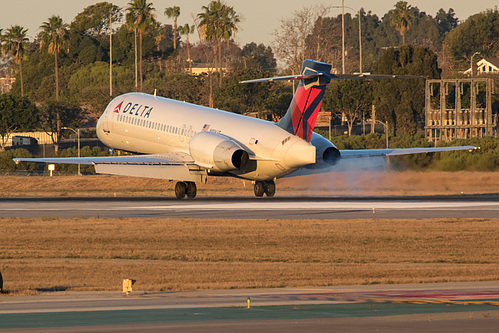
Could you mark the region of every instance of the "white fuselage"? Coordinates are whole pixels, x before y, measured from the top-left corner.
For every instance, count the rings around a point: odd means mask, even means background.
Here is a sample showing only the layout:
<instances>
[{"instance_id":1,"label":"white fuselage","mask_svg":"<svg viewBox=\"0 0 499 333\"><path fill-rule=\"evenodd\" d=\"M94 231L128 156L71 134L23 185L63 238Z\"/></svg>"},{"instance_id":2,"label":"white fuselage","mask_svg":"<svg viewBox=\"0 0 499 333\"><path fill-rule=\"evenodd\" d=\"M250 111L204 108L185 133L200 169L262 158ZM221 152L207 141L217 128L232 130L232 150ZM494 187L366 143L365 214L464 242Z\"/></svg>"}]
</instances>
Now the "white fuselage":
<instances>
[{"instance_id":1,"label":"white fuselage","mask_svg":"<svg viewBox=\"0 0 499 333\"><path fill-rule=\"evenodd\" d=\"M307 164L315 163L315 147L298 137L293 135L271 122L183 102L141 93L129 93L115 98L108 106L99 120L97 126L97 134L100 140L110 147L128 151L149 154L161 154L179 152L189 154L189 145L192 137L200 132L207 131L225 136L237 143L247 151L255 166L250 170L243 171L237 170L230 173L248 179L262 180L276 178L286 175Z\"/></svg>"}]
</instances>

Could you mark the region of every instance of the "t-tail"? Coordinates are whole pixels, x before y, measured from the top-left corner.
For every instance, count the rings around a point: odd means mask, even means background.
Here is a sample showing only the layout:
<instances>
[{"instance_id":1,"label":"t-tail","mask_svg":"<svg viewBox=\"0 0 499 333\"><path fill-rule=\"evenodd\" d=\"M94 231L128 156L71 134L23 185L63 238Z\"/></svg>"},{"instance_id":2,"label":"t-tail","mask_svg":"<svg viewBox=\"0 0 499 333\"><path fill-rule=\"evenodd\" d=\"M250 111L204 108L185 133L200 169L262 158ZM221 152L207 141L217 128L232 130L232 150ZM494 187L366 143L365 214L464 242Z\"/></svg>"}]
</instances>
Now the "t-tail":
<instances>
[{"instance_id":1,"label":"t-tail","mask_svg":"<svg viewBox=\"0 0 499 333\"><path fill-rule=\"evenodd\" d=\"M293 134L298 136L308 142L310 142L317 118L325 92L326 86L331 80L330 75L331 65L324 63L310 60L306 60L303 64L302 69L302 77L292 101L285 116L278 122L278 126ZM311 76L313 78L305 78Z\"/></svg>"},{"instance_id":2,"label":"t-tail","mask_svg":"<svg viewBox=\"0 0 499 333\"><path fill-rule=\"evenodd\" d=\"M281 77L244 81L241 83L260 82L269 82L281 80L299 80L300 82L285 116L278 122L278 126L308 142L310 142L327 84L331 82L331 65L329 64L312 60L305 60L302 66L302 70L300 75L296 75Z\"/></svg>"}]
</instances>

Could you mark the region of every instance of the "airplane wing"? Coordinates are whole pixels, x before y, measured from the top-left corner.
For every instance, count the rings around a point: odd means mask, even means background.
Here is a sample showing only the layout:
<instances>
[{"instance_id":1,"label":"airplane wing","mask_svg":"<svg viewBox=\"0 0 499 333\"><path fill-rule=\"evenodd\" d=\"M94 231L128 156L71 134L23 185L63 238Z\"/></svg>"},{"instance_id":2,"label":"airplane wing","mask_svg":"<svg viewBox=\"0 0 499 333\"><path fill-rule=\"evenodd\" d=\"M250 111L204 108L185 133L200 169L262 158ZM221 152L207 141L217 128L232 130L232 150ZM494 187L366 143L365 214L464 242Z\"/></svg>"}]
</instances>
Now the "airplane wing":
<instances>
[{"instance_id":1,"label":"airplane wing","mask_svg":"<svg viewBox=\"0 0 499 333\"><path fill-rule=\"evenodd\" d=\"M15 158L14 162L32 162L56 164L71 164L94 165L97 173L141 177L156 178L174 180L200 182L205 182L207 177L207 170L194 163L193 159L186 153L177 152L173 153L150 155L113 156L99 157L91 157L43 158Z\"/></svg>"},{"instance_id":2,"label":"airplane wing","mask_svg":"<svg viewBox=\"0 0 499 333\"><path fill-rule=\"evenodd\" d=\"M338 164L324 168L311 168L303 167L284 177L291 177L318 174L331 173L342 171L355 171L378 170L384 170L386 167L384 156L396 156L412 154L428 153L463 150L472 150L479 149L479 147L469 146L456 146L452 147L440 147L418 148L404 148L382 149L371 149L349 150L340 150L341 158Z\"/></svg>"},{"instance_id":3,"label":"airplane wing","mask_svg":"<svg viewBox=\"0 0 499 333\"><path fill-rule=\"evenodd\" d=\"M455 146L453 147L439 147L417 148L404 148L372 149L350 150L340 150L341 156L342 159L357 158L365 157L386 156L393 156L413 154L426 153L442 152L446 151L469 150L479 149L473 146Z\"/></svg>"},{"instance_id":4,"label":"airplane wing","mask_svg":"<svg viewBox=\"0 0 499 333\"><path fill-rule=\"evenodd\" d=\"M144 155L117 156L83 157L49 158L14 158L14 162L31 162L57 164L78 164L85 165L108 164L118 164L141 165L149 164L163 165L194 163L192 159L188 154L182 153L170 153L166 154Z\"/></svg>"}]
</instances>

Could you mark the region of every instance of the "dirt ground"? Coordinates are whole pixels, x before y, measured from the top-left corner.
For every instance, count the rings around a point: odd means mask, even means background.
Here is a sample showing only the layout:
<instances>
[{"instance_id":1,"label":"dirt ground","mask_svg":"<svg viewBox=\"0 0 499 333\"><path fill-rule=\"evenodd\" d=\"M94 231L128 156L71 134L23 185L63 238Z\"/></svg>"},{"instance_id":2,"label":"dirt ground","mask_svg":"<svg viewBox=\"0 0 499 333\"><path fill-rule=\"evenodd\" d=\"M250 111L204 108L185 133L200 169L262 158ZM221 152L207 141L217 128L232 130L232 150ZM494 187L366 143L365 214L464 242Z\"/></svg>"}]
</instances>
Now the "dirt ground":
<instances>
[{"instance_id":1,"label":"dirt ground","mask_svg":"<svg viewBox=\"0 0 499 333\"><path fill-rule=\"evenodd\" d=\"M121 281L126 277L138 280L133 290L163 291L178 290L285 287L444 282L493 281L499 280L499 258L497 251L499 236L499 219L404 219L398 220L364 219L343 221L339 220L290 220L170 219L0 218L0 270L4 279L4 288L10 294L33 294L53 290L77 290L81 291L120 290Z\"/></svg>"},{"instance_id":2,"label":"dirt ground","mask_svg":"<svg viewBox=\"0 0 499 333\"><path fill-rule=\"evenodd\" d=\"M276 180L276 196L310 196L315 195L328 196L347 195L351 196L362 195L430 195L499 193L499 172L420 172L409 171L405 172L338 172L321 175L293 177ZM84 176L25 177L17 176L6 176L0 177L0 197L63 196L173 196L175 182L165 180L142 178L102 175ZM198 184L198 196L253 196L253 186L251 181L232 178L211 177L206 184Z\"/></svg>"},{"instance_id":3,"label":"dirt ground","mask_svg":"<svg viewBox=\"0 0 499 333\"><path fill-rule=\"evenodd\" d=\"M122 278L137 278L136 290L176 290L343 285L351 284L422 283L454 281L490 281L499 279L497 248L499 219L363 220L286 220L114 219L0 218L0 268L8 294L36 294L48 290L119 290ZM338 172L333 174L280 179L276 181L278 196L429 195L499 193L499 172L368 172L358 173ZM0 194L4 197L61 196L173 196L174 182L154 179L98 175L92 176L23 177L15 176L0 177ZM228 178L209 178L207 183L198 185L198 196L253 196L253 187L250 181Z\"/></svg>"}]
</instances>

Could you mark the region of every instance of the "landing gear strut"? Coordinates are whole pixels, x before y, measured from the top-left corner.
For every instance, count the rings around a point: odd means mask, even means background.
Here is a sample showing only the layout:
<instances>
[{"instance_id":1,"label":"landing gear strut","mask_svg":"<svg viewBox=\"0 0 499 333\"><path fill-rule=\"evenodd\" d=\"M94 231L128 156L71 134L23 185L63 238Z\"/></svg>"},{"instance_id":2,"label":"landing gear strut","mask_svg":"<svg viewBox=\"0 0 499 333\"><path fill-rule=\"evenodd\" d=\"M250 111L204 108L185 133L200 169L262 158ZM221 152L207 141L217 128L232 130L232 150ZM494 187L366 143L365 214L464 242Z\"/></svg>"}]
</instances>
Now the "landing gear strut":
<instances>
[{"instance_id":1,"label":"landing gear strut","mask_svg":"<svg viewBox=\"0 0 499 333\"><path fill-rule=\"evenodd\" d=\"M274 180L269 180L271 181L255 181L254 188L254 192L256 197L261 197L265 194L269 197L273 197L275 194L275 189L276 191Z\"/></svg>"},{"instance_id":2,"label":"landing gear strut","mask_svg":"<svg viewBox=\"0 0 499 333\"><path fill-rule=\"evenodd\" d=\"M178 199L182 199L187 195L188 198L195 198L197 193L196 183L192 182L177 182L175 186L175 194L177 198Z\"/></svg>"}]
</instances>

